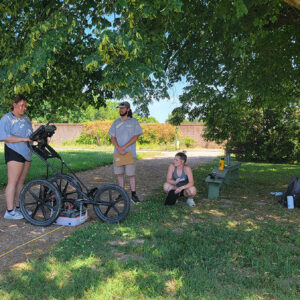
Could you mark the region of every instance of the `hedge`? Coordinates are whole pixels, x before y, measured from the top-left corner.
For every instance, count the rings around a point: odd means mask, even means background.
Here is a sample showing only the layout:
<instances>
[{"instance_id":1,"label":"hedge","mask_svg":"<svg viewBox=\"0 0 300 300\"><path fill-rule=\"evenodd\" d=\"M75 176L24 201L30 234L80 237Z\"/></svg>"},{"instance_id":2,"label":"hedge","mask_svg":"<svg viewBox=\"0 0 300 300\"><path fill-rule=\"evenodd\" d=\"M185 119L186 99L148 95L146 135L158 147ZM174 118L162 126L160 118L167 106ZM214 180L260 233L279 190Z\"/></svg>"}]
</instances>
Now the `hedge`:
<instances>
[{"instance_id":1,"label":"hedge","mask_svg":"<svg viewBox=\"0 0 300 300\"><path fill-rule=\"evenodd\" d=\"M143 133L139 138L138 142L141 144L166 144L174 142L176 138L176 126L168 124L153 123L151 124L141 124L142 129ZM108 121L99 121L87 122L82 125L84 125L82 134L77 138L76 142L84 144L90 144L105 145L110 144L110 135L108 135L108 131L113 122L112 119ZM177 132L177 138L181 137L180 132Z\"/></svg>"}]
</instances>

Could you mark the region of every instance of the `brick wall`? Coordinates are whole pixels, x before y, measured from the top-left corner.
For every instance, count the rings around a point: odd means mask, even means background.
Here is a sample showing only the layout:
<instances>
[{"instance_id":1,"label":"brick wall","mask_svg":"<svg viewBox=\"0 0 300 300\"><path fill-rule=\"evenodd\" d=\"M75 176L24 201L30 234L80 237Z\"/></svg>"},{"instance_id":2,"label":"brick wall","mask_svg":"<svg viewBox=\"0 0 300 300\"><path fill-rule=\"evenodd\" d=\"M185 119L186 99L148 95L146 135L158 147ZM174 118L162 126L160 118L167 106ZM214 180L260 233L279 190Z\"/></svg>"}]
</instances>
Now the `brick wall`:
<instances>
[{"instance_id":1,"label":"brick wall","mask_svg":"<svg viewBox=\"0 0 300 300\"><path fill-rule=\"evenodd\" d=\"M204 125L196 123L192 124L183 124L179 126L180 132L181 132L183 137L190 137L196 140L198 146L202 147L203 148L221 148L221 146L213 142L209 142L207 141L203 138L203 134L205 127Z\"/></svg>"},{"instance_id":2,"label":"brick wall","mask_svg":"<svg viewBox=\"0 0 300 300\"><path fill-rule=\"evenodd\" d=\"M64 141L69 141L73 140L75 141L77 137L81 134L83 126L82 124L62 123L56 123L54 124L57 128L54 135L51 138L51 142L57 143L59 144L63 142ZM34 123L33 124L33 130L35 130L42 124Z\"/></svg>"},{"instance_id":3,"label":"brick wall","mask_svg":"<svg viewBox=\"0 0 300 300\"><path fill-rule=\"evenodd\" d=\"M51 141L52 142L60 144L64 141L76 140L76 139L81 133L83 128L83 124L61 123L57 123L53 124L57 127L56 133L52 136ZM209 142L204 140L202 136L204 129L204 125L200 124L183 124L179 126L180 132L181 132L183 137L190 137L196 140L198 146L205 148L221 148L221 146L213 142ZM33 123L33 129L35 130L42 124Z\"/></svg>"}]
</instances>

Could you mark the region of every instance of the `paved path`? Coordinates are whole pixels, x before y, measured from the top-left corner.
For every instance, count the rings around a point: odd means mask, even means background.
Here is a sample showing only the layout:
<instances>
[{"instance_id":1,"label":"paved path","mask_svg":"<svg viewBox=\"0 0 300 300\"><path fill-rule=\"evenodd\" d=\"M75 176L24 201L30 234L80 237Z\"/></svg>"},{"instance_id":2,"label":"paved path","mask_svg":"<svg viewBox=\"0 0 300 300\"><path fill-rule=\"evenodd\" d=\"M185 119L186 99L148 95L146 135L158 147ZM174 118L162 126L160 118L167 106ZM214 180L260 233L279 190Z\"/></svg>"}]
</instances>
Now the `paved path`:
<instances>
[{"instance_id":1,"label":"paved path","mask_svg":"<svg viewBox=\"0 0 300 300\"><path fill-rule=\"evenodd\" d=\"M5 211L5 203L4 190L0 190L0 197L0 271L6 271L9 267L21 265L27 260L38 256L59 241L64 239L77 229L87 225L91 222L98 221L97 217L94 214L91 205L89 208L89 218L84 224L74 227L68 227L53 225L46 227L40 227L34 226L23 220L12 221L3 218ZM154 191L162 187L167 171L168 165L172 162L175 152L162 152L161 156L137 161L137 192L142 201L146 198ZM97 168L93 170L81 172L76 174L89 188L101 185L107 183L116 183L116 179L113 173L112 165ZM202 164L213 160L216 156L221 155L221 150L215 149L205 149L196 151L188 151L188 165L194 168ZM126 188L128 191L128 184Z\"/></svg>"}]
</instances>

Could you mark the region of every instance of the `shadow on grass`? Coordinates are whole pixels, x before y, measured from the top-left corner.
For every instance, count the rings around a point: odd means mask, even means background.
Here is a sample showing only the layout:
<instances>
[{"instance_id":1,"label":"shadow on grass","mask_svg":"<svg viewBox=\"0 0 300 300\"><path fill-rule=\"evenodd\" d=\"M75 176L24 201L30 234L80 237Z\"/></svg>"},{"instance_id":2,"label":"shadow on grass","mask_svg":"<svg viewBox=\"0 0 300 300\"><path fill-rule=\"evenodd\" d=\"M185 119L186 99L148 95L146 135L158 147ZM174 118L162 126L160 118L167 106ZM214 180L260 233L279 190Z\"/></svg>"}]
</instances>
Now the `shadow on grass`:
<instances>
[{"instance_id":1,"label":"shadow on grass","mask_svg":"<svg viewBox=\"0 0 300 300\"><path fill-rule=\"evenodd\" d=\"M1 279L0 283L2 299L164 299L286 299L296 299L299 295L300 285L298 280L300 265L299 212L283 209L269 196L269 190L258 200L265 205L258 205L257 193L261 192L259 188L247 195L255 186L257 171L260 167L253 169L246 167L241 172L241 178L223 192L219 200L206 200L206 190L201 182L212 165L195 169L195 179L199 194L196 198L197 207L193 209L186 206L182 200L175 207L164 207L163 202L165 195L157 193L145 202L136 207L126 220L118 225L97 222L82 230L77 231L44 257L27 264L23 269L15 269ZM282 177L272 188L275 189L285 181ZM248 181L244 194L240 187L244 181ZM270 172L265 171L269 180Z\"/></svg>"}]
</instances>

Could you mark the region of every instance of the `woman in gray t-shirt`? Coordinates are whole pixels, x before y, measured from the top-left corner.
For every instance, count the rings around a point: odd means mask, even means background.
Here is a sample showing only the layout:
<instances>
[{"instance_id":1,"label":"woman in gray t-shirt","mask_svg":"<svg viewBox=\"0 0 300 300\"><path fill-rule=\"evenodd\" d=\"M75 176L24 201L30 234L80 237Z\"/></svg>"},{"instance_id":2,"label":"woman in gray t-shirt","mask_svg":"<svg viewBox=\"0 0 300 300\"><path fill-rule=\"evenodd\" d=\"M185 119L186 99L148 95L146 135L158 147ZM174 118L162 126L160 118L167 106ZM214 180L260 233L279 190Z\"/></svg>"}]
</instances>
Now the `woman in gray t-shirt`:
<instances>
[{"instance_id":1,"label":"woman in gray t-shirt","mask_svg":"<svg viewBox=\"0 0 300 300\"><path fill-rule=\"evenodd\" d=\"M0 123L0 141L5 141L5 161L7 165L8 175L8 183L5 191L6 203L7 209L3 218L10 219L22 219L23 217L19 207L19 195L24 185L25 180L31 164L32 154L27 142L31 142L29 137L33 131L30 119L25 114L27 107L27 101L25 97L21 95L18 95L12 104L12 110L1 118Z\"/></svg>"}]
</instances>

